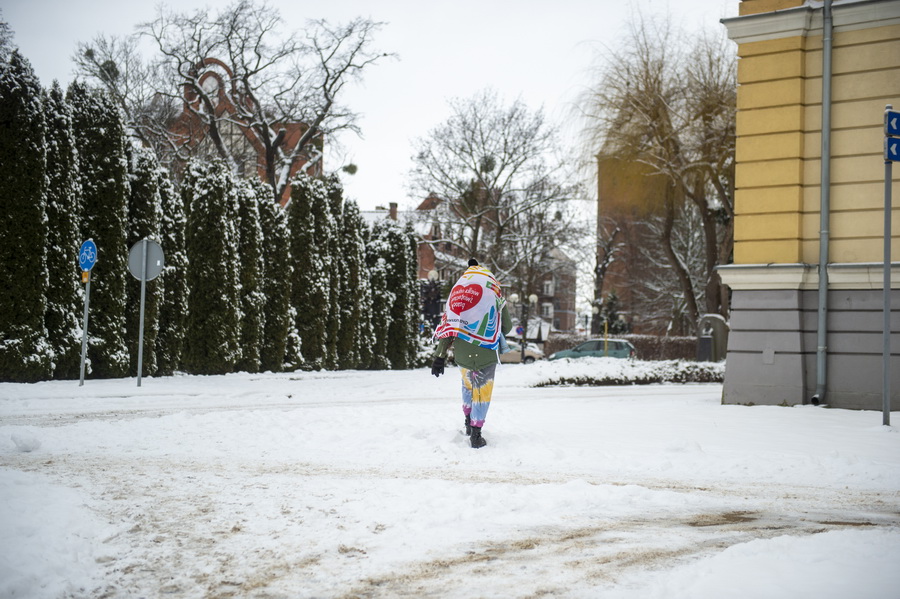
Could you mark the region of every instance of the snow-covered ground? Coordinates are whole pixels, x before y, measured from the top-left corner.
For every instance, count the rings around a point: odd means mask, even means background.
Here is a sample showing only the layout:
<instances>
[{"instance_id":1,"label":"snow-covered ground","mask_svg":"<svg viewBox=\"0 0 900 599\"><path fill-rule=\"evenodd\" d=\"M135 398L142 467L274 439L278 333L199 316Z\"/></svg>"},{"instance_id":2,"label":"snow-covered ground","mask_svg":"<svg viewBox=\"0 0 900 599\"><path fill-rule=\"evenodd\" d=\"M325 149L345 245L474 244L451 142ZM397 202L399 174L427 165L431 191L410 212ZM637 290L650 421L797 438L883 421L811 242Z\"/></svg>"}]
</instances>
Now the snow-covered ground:
<instances>
[{"instance_id":1,"label":"snow-covered ground","mask_svg":"<svg viewBox=\"0 0 900 599\"><path fill-rule=\"evenodd\" d=\"M533 387L541 381L619 367L623 361L590 359L499 367L492 406L484 432L488 447L472 451L463 435L457 370L435 380L428 371L303 373L143 379L140 389L133 379L0 385L0 597L441 597L768 598L900 598L900 440L896 427L881 426L881 413L814 408L722 406L720 384L615 387Z\"/></svg>"}]
</instances>

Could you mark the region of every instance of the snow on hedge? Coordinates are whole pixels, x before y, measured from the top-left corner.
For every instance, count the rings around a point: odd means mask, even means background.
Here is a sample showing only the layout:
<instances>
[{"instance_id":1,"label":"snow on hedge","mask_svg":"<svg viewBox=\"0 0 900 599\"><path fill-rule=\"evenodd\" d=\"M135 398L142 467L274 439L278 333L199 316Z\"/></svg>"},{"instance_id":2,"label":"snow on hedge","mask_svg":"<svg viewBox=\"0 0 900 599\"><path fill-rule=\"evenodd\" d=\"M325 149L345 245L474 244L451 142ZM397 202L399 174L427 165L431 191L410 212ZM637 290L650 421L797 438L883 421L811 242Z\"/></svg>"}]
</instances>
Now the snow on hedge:
<instances>
[{"instance_id":1,"label":"snow on hedge","mask_svg":"<svg viewBox=\"0 0 900 599\"><path fill-rule=\"evenodd\" d=\"M557 385L584 385L588 386L615 385L634 385L668 383L720 383L724 381L725 362L698 362L678 360L658 361L647 361L613 358L585 358L567 358L551 361L540 361L517 370L516 375L516 383L531 387L539 387Z\"/></svg>"}]
</instances>

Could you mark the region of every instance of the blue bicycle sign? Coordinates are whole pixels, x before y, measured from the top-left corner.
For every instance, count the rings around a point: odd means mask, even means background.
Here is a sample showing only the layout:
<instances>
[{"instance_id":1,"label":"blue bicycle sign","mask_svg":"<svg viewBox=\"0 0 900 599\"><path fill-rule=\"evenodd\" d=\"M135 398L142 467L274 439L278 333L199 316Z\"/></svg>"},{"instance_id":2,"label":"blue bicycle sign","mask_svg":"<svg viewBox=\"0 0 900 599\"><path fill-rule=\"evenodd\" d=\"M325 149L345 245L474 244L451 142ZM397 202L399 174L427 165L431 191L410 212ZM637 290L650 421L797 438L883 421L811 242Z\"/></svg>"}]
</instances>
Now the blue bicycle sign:
<instances>
[{"instance_id":1,"label":"blue bicycle sign","mask_svg":"<svg viewBox=\"0 0 900 599\"><path fill-rule=\"evenodd\" d=\"M96 245L91 238L82 244L79 253L79 265L83 271L90 271L96 263L98 251Z\"/></svg>"}]
</instances>

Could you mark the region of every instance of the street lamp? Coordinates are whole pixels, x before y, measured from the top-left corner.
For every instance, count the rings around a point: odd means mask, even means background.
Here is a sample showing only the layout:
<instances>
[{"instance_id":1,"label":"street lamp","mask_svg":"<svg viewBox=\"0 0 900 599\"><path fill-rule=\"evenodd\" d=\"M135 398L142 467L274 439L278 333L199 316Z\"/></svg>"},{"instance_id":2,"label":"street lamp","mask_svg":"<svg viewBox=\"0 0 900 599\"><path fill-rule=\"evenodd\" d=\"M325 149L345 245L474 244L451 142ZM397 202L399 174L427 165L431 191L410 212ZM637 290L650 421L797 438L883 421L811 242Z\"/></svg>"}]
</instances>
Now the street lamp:
<instances>
[{"instance_id":1,"label":"street lamp","mask_svg":"<svg viewBox=\"0 0 900 599\"><path fill-rule=\"evenodd\" d=\"M434 330L439 324L442 311L440 275L437 270L432 269L427 274L427 281L424 285L423 294L423 300L425 315Z\"/></svg>"},{"instance_id":2,"label":"street lamp","mask_svg":"<svg viewBox=\"0 0 900 599\"><path fill-rule=\"evenodd\" d=\"M528 302L524 302L524 297L520 305L521 322L523 327L523 332L521 342L521 362L525 363L525 354L527 339L528 315L529 304L535 307L538 301L538 297L535 293L528 296ZM518 304L520 300L520 296L516 293L510 295L510 301L514 304Z\"/></svg>"}]
</instances>

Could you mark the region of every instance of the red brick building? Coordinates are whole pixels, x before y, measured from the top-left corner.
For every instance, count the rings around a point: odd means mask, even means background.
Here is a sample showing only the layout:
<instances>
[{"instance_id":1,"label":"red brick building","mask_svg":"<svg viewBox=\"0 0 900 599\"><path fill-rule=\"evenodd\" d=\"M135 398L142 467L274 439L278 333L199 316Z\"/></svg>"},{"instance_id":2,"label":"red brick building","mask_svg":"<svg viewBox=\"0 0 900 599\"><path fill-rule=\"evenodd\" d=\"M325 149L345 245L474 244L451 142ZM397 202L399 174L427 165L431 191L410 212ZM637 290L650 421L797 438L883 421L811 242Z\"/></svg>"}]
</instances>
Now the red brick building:
<instances>
[{"instance_id":1,"label":"red brick building","mask_svg":"<svg viewBox=\"0 0 900 599\"><path fill-rule=\"evenodd\" d=\"M207 152L211 155L218 154L210 135L210 129L196 112L213 112L217 118L229 115L227 119L218 119L218 127L222 142L234 159L238 173L245 175L255 172L261 179L266 180L266 163L267 149L234 102L241 101L239 94L228 86L234 75L229 67L221 61L213 58L207 58L197 66L199 84L211 101L212 106L204 105L204 101L191 85L185 84L183 89L184 109L170 130L181 138L192 154ZM292 122L277 122L271 127L276 131L273 145L289 156L294 153L301 138L308 128L307 124ZM322 137L317 137L314 143L300 150L301 158L293 163L288 174L288 181L303 168L311 177L322 173ZM280 199L282 206L289 200L291 190L289 184L282 194Z\"/></svg>"}]
</instances>

